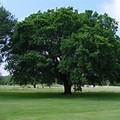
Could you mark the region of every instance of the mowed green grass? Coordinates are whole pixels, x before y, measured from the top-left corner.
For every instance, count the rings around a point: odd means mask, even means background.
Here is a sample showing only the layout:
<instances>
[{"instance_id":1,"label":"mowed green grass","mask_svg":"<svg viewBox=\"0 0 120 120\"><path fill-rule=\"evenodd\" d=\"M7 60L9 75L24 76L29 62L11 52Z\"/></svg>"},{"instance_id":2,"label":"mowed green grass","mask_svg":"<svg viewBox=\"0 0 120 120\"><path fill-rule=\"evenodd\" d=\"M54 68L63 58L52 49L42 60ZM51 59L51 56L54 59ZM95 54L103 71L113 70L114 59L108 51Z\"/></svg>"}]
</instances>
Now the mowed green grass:
<instances>
[{"instance_id":1,"label":"mowed green grass","mask_svg":"<svg viewBox=\"0 0 120 120\"><path fill-rule=\"evenodd\" d=\"M89 92L75 93L70 95L66 95L62 94L62 90L55 90L47 88L35 90L36 89L11 89L1 88L0 91L0 120L120 120L120 92Z\"/></svg>"}]
</instances>

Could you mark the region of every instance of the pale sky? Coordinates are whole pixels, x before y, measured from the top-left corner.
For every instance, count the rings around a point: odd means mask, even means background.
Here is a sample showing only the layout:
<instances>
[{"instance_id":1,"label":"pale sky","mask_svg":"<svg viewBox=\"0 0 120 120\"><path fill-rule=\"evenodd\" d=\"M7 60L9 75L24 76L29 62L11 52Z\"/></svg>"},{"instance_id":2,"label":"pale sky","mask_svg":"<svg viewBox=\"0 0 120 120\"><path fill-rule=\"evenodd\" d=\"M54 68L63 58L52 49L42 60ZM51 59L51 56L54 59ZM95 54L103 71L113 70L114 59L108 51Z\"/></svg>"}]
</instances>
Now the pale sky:
<instances>
[{"instance_id":1,"label":"pale sky","mask_svg":"<svg viewBox=\"0 0 120 120\"><path fill-rule=\"evenodd\" d=\"M1 5L2 5L14 15L15 15L16 18L18 18L18 20L25 20L23 19L33 13L35 13L40 10L43 11L45 11L49 9L53 9L62 7L66 7L70 6L76 9L80 12L84 12L86 10L91 10L96 11L100 14L102 14L106 13L111 17L115 18L119 23L119 27L117 35L118 34L120 37L120 0L0 0ZM3 75L7 75L8 73L3 69L4 65L3 64L1 68L0 66L0 71L2 74Z\"/></svg>"}]
</instances>

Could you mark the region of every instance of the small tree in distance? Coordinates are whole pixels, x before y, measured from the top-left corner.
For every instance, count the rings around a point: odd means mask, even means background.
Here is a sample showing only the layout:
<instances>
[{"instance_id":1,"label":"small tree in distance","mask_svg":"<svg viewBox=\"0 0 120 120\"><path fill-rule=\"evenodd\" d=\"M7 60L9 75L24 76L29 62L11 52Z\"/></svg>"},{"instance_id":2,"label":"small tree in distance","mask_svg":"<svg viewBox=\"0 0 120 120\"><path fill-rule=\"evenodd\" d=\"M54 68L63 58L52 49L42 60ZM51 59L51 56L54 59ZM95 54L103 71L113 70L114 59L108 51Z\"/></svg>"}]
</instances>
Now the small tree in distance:
<instances>
[{"instance_id":1,"label":"small tree in distance","mask_svg":"<svg viewBox=\"0 0 120 120\"><path fill-rule=\"evenodd\" d=\"M32 14L23 21L18 23L15 28L15 30L11 40L9 44L10 48L8 60L8 64L7 68L13 76L16 82L22 84L28 84L26 83L36 84L40 82L53 83L57 80L64 85L64 94L71 94L71 86L75 83L83 84L86 82L89 84L99 84L104 81L108 80L111 82L118 80L118 72L116 72L120 69L119 62L119 52L120 38L116 34L118 24L114 19L110 18L107 14L101 15L95 12L88 10L83 13L79 13L71 7L66 8L62 8L54 10L49 10L46 12L39 12L35 14Z\"/></svg>"}]
</instances>

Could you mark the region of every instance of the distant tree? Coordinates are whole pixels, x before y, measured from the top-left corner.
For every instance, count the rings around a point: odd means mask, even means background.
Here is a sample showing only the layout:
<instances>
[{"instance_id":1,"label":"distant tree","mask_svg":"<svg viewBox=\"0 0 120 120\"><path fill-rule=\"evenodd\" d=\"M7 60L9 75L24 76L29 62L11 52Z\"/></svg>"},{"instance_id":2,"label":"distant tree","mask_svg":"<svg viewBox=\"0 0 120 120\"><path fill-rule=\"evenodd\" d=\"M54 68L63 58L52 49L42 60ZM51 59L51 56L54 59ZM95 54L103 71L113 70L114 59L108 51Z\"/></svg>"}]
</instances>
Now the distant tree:
<instances>
[{"instance_id":1,"label":"distant tree","mask_svg":"<svg viewBox=\"0 0 120 120\"><path fill-rule=\"evenodd\" d=\"M117 72L117 68L119 70L119 44L120 40L118 36L116 36L117 26L118 26L116 21L108 16L107 14L101 15L95 12L91 11L85 11L85 13L81 13L79 14L77 10L73 10L73 8L69 7L67 8L62 8L54 10L49 10L46 12L39 12L31 15L24 20L25 21L20 22L16 25L14 33L10 41L9 45L11 50L9 53L8 64L7 68L13 76L14 79L17 83L24 84L30 83L34 85L40 82L51 83L57 80L64 85L64 94L71 94L71 87L74 83L77 84L84 84L86 83L96 85L94 84L99 84L106 80L113 81L116 77Z\"/></svg>"},{"instance_id":2,"label":"distant tree","mask_svg":"<svg viewBox=\"0 0 120 120\"><path fill-rule=\"evenodd\" d=\"M11 76L9 75L7 76L0 76L0 85L9 85L13 84L11 81Z\"/></svg>"}]
</instances>

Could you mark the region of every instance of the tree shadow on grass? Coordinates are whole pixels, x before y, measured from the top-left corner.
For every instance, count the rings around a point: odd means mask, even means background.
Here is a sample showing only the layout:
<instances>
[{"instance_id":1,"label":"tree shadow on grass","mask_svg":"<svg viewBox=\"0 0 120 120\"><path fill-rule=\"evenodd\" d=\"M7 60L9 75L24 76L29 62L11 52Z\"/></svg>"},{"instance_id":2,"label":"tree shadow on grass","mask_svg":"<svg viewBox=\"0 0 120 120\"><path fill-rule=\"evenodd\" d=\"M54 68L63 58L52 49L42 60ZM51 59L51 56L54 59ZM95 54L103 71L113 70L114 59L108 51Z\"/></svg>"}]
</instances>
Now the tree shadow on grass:
<instances>
[{"instance_id":1,"label":"tree shadow on grass","mask_svg":"<svg viewBox=\"0 0 120 120\"><path fill-rule=\"evenodd\" d=\"M119 101L120 99L120 93L118 92L89 92L75 93L68 95L64 95L63 93L57 92L0 92L0 99L9 99L7 100L12 99L79 99L94 100L102 100L100 101L104 100L115 101Z\"/></svg>"}]
</instances>

